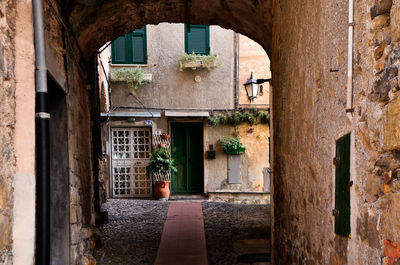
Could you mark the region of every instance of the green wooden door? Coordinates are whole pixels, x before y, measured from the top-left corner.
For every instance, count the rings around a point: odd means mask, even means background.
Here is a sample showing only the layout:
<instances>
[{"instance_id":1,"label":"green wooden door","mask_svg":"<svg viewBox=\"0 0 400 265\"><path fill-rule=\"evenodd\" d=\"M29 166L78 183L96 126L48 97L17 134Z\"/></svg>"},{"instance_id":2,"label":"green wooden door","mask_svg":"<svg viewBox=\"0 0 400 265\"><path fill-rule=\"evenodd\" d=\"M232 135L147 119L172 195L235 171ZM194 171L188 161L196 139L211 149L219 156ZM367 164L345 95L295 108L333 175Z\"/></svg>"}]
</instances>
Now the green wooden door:
<instances>
[{"instance_id":1,"label":"green wooden door","mask_svg":"<svg viewBox=\"0 0 400 265\"><path fill-rule=\"evenodd\" d=\"M335 217L335 233L342 236L348 237L351 231L350 226L350 192L349 188L350 174L350 133L337 140L336 145L336 158L335 183L335 209L338 210L337 214Z\"/></svg>"},{"instance_id":2,"label":"green wooden door","mask_svg":"<svg viewBox=\"0 0 400 265\"><path fill-rule=\"evenodd\" d=\"M172 156L175 162L178 172L172 174L172 192L176 194L179 193L202 193L203 191L203 135L203 123L171 123L172 139Z\"/></svg>"}]
</instances>

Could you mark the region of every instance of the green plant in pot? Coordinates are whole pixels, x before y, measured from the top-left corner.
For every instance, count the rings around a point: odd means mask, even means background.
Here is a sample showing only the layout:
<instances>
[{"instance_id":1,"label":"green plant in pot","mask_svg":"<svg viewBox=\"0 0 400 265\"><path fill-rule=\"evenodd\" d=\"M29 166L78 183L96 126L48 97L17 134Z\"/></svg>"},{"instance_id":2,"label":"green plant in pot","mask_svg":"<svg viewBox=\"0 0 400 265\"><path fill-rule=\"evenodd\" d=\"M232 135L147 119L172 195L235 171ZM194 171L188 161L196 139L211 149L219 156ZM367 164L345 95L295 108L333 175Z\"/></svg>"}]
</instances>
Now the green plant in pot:
<instances>
[{"instance_id":1,"label":"green plant in pot","mask_svg":"<svg viewBox=\"0 0 400 265\"><path fill-rule=\"evenodd\" d=\"M177 172L177 168L174 165L174 161L171 156L166 147L161 147L154 152L151 156L149 165L147 166L147 170L148 174L152 173L155 183L154 192L157 199L165 200L169 199L170 191L171 171Z\"/></svg>"},{"instance_id":2,"label":"green plant in pot","mask_svg":"<svg viewBox=\"0 0 400 265\"><path fill-rule=\"evenodd\" d=\"M226 139L221 139L220 142L222 146L225 153L229 155L237 155L244 154L246 149L240 141L240 138L228 138Z\"/></svg>"}]
</instances>

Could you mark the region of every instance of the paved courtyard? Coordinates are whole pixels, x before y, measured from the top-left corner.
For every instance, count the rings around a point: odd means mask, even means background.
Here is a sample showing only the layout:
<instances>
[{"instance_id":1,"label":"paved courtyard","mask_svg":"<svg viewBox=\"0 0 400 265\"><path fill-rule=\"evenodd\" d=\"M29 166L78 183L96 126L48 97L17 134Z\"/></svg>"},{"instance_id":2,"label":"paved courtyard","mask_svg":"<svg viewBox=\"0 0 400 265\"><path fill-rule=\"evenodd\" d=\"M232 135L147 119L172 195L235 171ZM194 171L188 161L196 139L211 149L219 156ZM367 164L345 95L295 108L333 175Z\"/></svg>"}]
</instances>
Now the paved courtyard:
<instances>
[{"instance_id":1,"label":"paved courtyard","mask_svg":"<svg viewBox=\"0 0 400 265\"><path fill-rule=\"evenodd\" d=\"M100 227L104 240L104 246L101 252L102 257L98 264L152 265L155 261L170 203L151 200L137 200L111 199L102 207L109 213L109 222ZM251 253L262 253L263 255L270 250L270 210L269 205L251 205L209 202L202 203L209 265L215 265L252 264L248 262L238 262L238 256ZM256 263L260 264L270 264L268 263Z\"/></svg>"}]
</instances>

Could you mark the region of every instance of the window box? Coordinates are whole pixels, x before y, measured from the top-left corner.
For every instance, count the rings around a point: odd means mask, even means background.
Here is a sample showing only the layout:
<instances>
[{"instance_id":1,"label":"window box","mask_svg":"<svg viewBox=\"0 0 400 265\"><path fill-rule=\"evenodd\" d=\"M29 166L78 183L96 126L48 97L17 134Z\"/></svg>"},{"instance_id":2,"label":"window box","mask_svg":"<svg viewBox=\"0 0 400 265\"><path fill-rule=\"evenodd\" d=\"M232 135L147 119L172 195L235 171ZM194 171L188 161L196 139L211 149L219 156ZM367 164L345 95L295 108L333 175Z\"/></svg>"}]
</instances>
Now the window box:
<instances>
[{"instance_id":1,"label":"window box","mask_svg":"<svg viewBox=\"0 0 400 265\"><path fill-rule=\"evenodd\" d=\"M110 74L110 81L116 82L123 81L127 81L127 78L122 76L118 76L114 73L116 72L111 71ZM151 83L152 81L152 74L150 73L143 73L142 78L142 82L145 83Z\"/></svg>"},{"instance_id":2,"label":"window box","mask_svg":"<svg viewBox=\"0 0 400 265\"><path fill-rule=\"evenodd\" d=\"M208 68L206 69L211 70L219 67L221 64L218 59L216 55L212 54L208 55L201 55L195 54L191 53L193 54L186 54L183 56L178 60L179 66L179 70L182 71L185 69L190 69L194 70L204 68Z\"/></svg>"}]
</instances>

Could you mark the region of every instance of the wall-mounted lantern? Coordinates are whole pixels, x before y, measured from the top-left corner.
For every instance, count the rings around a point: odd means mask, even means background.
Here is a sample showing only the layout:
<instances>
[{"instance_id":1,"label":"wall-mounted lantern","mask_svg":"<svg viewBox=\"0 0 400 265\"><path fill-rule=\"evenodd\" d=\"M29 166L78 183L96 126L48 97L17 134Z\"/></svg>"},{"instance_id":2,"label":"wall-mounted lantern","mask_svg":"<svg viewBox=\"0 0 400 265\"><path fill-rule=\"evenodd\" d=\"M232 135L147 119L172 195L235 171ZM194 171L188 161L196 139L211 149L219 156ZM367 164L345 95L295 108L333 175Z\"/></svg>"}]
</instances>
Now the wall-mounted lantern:
<instances>
[{"instance_id":1,"label":"wall-mounted lantern","mask_svg":"<svg viewBox=\"0 0 400 265\"><path fill-rule=\"evenodd\" d=\"M253 76L253 72L251 72L251 75L247 82L243 84L245 88L246 92L247 95L250 101L250 102L256 98L257 98L259 91L259 85L265 82L271 82L272 79L257 79L254 77Z\"/></svg>"}]
</instances>

